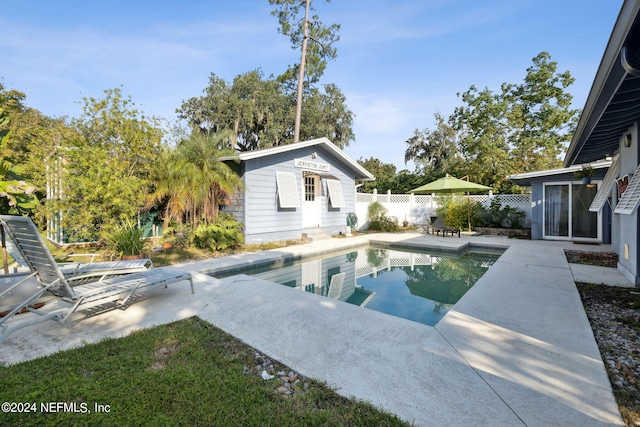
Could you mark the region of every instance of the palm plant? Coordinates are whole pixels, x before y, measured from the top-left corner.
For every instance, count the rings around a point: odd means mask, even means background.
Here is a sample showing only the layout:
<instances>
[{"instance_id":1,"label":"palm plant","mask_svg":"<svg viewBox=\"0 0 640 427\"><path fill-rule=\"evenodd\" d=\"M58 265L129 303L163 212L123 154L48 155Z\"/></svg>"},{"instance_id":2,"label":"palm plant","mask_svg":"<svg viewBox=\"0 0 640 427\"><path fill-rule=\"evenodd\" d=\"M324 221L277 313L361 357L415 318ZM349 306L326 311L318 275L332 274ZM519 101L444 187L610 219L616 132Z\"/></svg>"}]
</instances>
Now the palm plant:
<instances>
[{"instance_id":1,"label":"palm plant","mask_svg":"<svg viewBox=\"0 0 640 427\"><path fill-rule=\"evenodd\" d=\"M164 152L162 164L156 183L156 189L152 196L152 202L165 202L165 221L175 220L179 223L190 221L194 228L201 219L206 223L212 223L217 217L220 204L228 200L242 185L241 179L228 164L221 162L221 158L233 158L236 154L231 150L226 148L225 139L228 135L221 133L203 133L196 128L189 138L181 141L175 149Z\"/></svg>"},{"instance_id":2,"label":"palm plant","mask_svg":"<svg viewBox=\"0 0 640 427\"><path fill-rule=\"evenodd\" d=\"M112 231L108 233L105 233L104 237L108 245L112 247L115 251L123 256L136 256L141 255L146 248L147 243L145 239L143 230L133 221L124 221Z\"/></svg>"}]
</instances>

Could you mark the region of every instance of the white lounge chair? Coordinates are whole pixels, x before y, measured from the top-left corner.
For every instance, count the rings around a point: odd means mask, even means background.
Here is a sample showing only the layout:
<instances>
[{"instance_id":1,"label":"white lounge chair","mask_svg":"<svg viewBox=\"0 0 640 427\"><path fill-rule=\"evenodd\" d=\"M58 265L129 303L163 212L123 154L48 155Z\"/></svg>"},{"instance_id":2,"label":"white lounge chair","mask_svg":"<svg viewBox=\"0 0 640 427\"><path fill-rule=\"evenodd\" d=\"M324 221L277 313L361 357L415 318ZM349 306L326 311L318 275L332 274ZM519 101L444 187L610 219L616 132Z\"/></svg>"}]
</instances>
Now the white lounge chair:
<instances>
[{"instance_id":1,"label":"white lounge chair","mask_svg":"<svg viewBox=\"0 0 640 427\"><path fill-rule=\"evenodd\" d=\"M2 225L11 236L15 248L18 252L14 258L21 258L34 273L34 270L24 258L27 253L28 258L35 261L47 258L50 253L35 224L27 217L4 215L0 215ZM79 284L83 282L77 279L81 276L85 276L84 282L94 280L94 276L107 277L144 271L154 266L150 259L139 259L137 260L126 260L102 262L78 263L74 262L57 264L66 279L75 278L74 284Z\"/></svg>"},{"instance_id":2,"label":"white lounge chair","mask_svg":"<svg viewBox=\"0 0 640 427\"><path fill-rule=\"evenodd\" d=\"M20 238L21 233L33 226L29 218L0 215L0 225L5 229L32 273L0 293L0 306L8 311L0 320L0 342L17 329L50 319L54 319L63 322L74 312L104 304L115 303L119 305L125 305L134 294L189 279L191 292L195 293L191 274L169 268L157 268L126 274L107 272L97 275L90 273L73 275L67 279L44 244L38 232L35 241L26 241ZM13 303L8 306L2 303L5 296L28 284L33 277L41 287L19 303Z\"/></svg>"}]
</instances>

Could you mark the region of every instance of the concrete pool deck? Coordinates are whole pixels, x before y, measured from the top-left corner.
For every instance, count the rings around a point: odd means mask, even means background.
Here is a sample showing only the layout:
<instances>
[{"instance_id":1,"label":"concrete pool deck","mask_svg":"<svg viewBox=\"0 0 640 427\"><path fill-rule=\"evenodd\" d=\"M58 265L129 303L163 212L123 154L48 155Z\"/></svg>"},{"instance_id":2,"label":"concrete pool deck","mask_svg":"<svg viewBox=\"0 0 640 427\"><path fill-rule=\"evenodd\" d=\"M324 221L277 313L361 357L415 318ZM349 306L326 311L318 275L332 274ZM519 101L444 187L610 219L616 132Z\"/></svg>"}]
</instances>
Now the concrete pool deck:
<instances>
[{"instance_id":1,"label":"concrete pool deck","mask_svg":"<svg viewBox=\"0 0 640 427\"><path fill-rule=\"evenodd\" d=\"M196 315L304 375L326 382L341 394L365 400L420 426L487 425L567 426L623 425L601 357L574 282L574 276L594 274L567 263L563 249L611 251L608 245L583 245L566 242L517 240L494 236L437 237L406 233L370 235L322 241L270 251L208 260L176 266L193 273L197 294L191 295L186 282L155 291L125 310L75 313L64 325L52 321L18 331L0 345L0 363L12 364L109 337L125 336L131 331ZM201 273L241 265L253 265L273 260L360 245L369 241L455 250L467 244L509 247L499 259L434 328L425 325L241 275L219 280ZM615 284L626 280L614 269L608 269L601 282Z\"/></svg>"}]
</instances>

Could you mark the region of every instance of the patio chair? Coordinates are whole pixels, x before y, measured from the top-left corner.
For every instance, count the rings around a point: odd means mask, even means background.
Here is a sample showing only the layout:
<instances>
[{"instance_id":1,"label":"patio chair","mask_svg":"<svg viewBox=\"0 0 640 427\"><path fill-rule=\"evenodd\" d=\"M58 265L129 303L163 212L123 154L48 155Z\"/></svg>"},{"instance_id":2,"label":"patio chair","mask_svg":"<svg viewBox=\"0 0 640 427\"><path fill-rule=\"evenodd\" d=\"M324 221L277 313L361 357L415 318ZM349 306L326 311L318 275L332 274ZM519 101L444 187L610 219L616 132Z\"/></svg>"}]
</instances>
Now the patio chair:
<instances>
[{"instance_id":1,"label":"patio chair","mask_svg":"<svg viewBox=\"0 0 640 427\"><path fill-rule=\"evenodd\" d=\"M25 240L23 235L33 224L28 218L0 215L0 226L3 226L19 251L26 264L32 273L0 293L0 305L7 312L0 320L0 342L17 329L50 319L55 319L63 323L73 312L104 304L115 303L121 305L126 304L134 294L189 279L192 294L194 291L193 281L190 274L175 269L165 268L156 268L124 274L115 270L110 270L65 276L44 244L40 236L37 232L34 240ZM28 297L20 302L2 306L6 296L20 288L27 286L33 277L40 287L30 293Z\"/></svg>"},{"instance_id":2,"label":"patio chair","mask_svg":"<svg viewBox=\"0 0 640 427\"><path fill-rule=\"evenodd\" d=\"M458 237L460 237L460 230L446 226L442 217L433 217L431 226L438 236L441 231L444 238L449 232L452 236L457 233Z\"/></svg>"},{"instance_id":3,"label":"patio chair","mask_svg":"<svg viewBox=\"0 0 640 427\"><path fill-rule=\"evenodd\" d=\"M46 258L50 253L38 230L33 222L28 217L5 215L0 215L0 224L11 236L19 255L25 262L32 272L35 271L33 267L25 258L24 254L28 254L27 258L35 262ZM138 260L128 260L101 262L79 263L72 262L58 264L59 269L67 279L76 278L73 284L80 284L79 276L85 276L85 282L92 280L94 276L107 277L144 271L154 266L150 259L140 259Z\"/></svg>"},{"instance_id":4,"label":"patio chair","mask_svg":"<svg viewBox=\"0 0 640 427\"><path fill-rule=\"evenodd\" d=\"M431 234L431 224L429 223L417 223L419 224L415 224L420 227L421 231L421 234Z\"/></svg>"}]
</instances>

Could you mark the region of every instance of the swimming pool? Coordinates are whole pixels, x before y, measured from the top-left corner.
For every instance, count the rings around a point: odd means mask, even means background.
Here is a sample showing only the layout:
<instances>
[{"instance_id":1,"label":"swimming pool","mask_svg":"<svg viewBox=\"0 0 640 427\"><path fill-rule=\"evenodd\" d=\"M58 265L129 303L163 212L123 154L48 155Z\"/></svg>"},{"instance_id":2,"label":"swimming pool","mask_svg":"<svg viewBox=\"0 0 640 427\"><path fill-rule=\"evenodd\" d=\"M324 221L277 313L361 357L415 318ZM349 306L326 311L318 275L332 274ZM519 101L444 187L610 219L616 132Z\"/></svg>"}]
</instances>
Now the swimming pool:
<instances>
[{"instance_id":1,"label":"swimming pool","mask_svg":"<svg viewBox=\"0 0 640 427\"><path fill-rule=\"evenodd\" d=\"M242 269L242 273L311 293L357 305L432 326L436 324L446 313L476 282L504 251L503 249L481 248L455 253L434 250L421 251L366 246L359 248L291 261L280 262L256 268ZM240 270L213 273L213 277L220 278L240 274Z\"/></svg>"}]
</instances>

